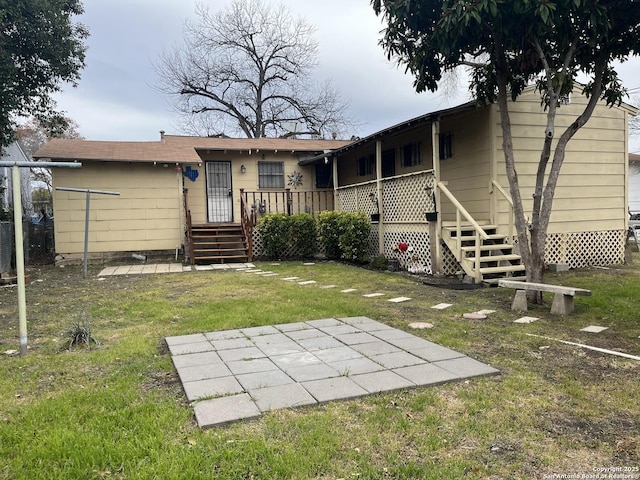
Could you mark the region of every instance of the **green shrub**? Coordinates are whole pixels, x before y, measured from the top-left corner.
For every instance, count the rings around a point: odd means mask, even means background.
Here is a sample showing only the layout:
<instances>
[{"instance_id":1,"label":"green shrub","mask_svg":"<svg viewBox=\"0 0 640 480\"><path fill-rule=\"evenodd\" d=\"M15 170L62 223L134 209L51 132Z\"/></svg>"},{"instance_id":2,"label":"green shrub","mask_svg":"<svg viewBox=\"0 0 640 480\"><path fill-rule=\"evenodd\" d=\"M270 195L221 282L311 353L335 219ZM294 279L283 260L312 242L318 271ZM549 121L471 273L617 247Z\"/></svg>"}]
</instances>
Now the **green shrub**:
<instances>
[{"instance_id":1,"label":"green shrub","mask_svg":"<svg viewBox=\"0 0 640 480\"><path fill-rule=\"evenodd\" d=\"M368 216L362 212L351 213L345 212L328 211L320 213L318 221L318 236L327 258L357 262L363 261L366 257L369 233L371 228Z\"/></svg>"},{"instance_id":2,"label":"green shrub","mask_svg":"<svg viewBox=\"0 0 640 480\"><path fill-rule=\"evenodd\" d=\"M316 252L316 228L315 221L312 215L308 214L296 214L291 216L280 213L274 213L263 216L258 223L257 229L262 237L262 242L265 252L268 257L277 259L294 256L307 257L313 256Z\"/></svg>"},{"instance_id":3,"label":"green shrub","mask_svg":"<svg viewBox=\"0 0 640 480\"><path fill-rule=\"evenodd\" d=\"M371 267L375 269L383 270L387 270L389 266L389 261L387 257L383 255L379 255L377 256L371 260Z\"/></svg>"},{"instance_id":4,"label":"green shrub","mask_svg":"<svg viewBox=\"0 0 640 480\"><path fill-rule=\"evenodd\" d=\"M262 244L268 257L275 258L282 258L287 249L291 243L291 224L287 215L280 213L274 213L265 215L261 218L257 226L258 231L262 237Z\"/></svg>"},{"instance_id":5,"label":"green shrub","mask_svg":"<svg viewBox=\"0 0 640 480\"><path fill-rule=\"evenodd\" d=\"M317 251L317 244L316 240L317 234L316 223L313 216L305 213L293 215L289 217L290 225L291 244L292 252L303 257L312 257Z\"/></svg>"}]
</instances>

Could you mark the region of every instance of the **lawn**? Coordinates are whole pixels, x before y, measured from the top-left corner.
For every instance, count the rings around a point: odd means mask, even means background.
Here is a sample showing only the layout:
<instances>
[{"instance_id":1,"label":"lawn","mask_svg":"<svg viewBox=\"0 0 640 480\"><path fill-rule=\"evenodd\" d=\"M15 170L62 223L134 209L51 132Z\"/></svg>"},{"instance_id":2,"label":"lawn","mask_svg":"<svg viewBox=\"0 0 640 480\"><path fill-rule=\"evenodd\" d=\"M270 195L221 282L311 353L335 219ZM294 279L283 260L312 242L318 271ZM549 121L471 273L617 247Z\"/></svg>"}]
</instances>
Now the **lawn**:
<instances>
[{"instance_id":1,"label":"lawn","mask_svg":"<svg viewBox=\"0 0 640 480\"><path fill-rule=\"evenodd\" d=\"M400 273L382 272L329 262L308 266L300 262L256 263L283 276L293 276L359 290L353 294L244 273L201 271L178 274L116 276L98 279L99 267L90 267L88 280L82 280L82 267L46 267L31 269L27 292L30 352L22 358L1 353L19 347L16 288L0 288L0 293L0 479L279 479L458 479L477 479L590 478L603 470L631 476L599 478L640 478L640 362L527 335L531 334L640 355L640 254L635 254L633 265L546 275L547 282L592 289L593 296L576 298L576 311L566 318L549 315L550 296L526 314L541 318L533 324L513 324L520 315L510 310L513 290L494 288L460 290ZM195 424L192 407L186 401L163 339L167 336L316 319L364 315L459 351L502 370L501 375L425 388L403 390L308 408L275 411L255 420L202 431ZM64 333L81 320L88 320L99 346L61 350ZM413 298L410 302L394 304L382 298L364 299L359 292L376 292ZM483 309L496 310L484 320L465 320L462 314ZM609 327L599 335L579 331L590 324ZM435 328L413 331L407 326L413 322L431 322ZM454 305L441 311L430 308L441 301Z\"/></svg>"}]
</instances>

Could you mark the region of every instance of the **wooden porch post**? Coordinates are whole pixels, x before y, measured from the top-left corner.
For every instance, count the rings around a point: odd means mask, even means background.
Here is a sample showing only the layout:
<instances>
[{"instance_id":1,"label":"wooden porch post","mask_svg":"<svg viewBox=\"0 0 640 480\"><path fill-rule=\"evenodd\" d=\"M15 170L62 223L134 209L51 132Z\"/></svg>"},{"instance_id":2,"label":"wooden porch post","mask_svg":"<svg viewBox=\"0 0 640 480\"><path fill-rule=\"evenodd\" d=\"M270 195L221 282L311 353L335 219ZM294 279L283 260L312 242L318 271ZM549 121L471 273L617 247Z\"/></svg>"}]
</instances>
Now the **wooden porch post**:
<instances>
[{"instance_id":1,"label":"wooden porch post","mask_svg":"<svg viewBox=\"0 0 640 480\"><path fill-rule=\"evenodd\" d=\"M382 179L382 143L379 139L376 143L376 177L377 199L380 216L378 224L378 230L379 254L384 255L384 230L385 232L384 223L384 205Z\"/></svg>"},{"instance_id":2,"label":"wooden porch post","mask_svg":"<svg viewBox=\"0 0 640 480\"><path fill-rule=\"evenodd\" d=\"M334 210L337 210L338 207L343 208L337 204L339 200L337 190L339 185L338 172L337 157L332 156L327 158L331 158L332 164L333 184L333 196L334 196L333 200Z\"/></svg>"},{"instance_id":3,"label":"wooden porch post","mask_svg":"<svg viewBox=\"0 0 640 480\"><path fill-rule=\"evenodd\" d=\"M434 190L435 196L435 211L438 212L436 223L430 221L429 234L431 241L431 248L432 256L431 261L433 273L439 275L442 271L442 251L441 242L442 210L440 190L437 186L441 180L439 150L439 141L440 123L438 118L432 122L432 161L435 180Z\"/></svg>"}]
</instances>

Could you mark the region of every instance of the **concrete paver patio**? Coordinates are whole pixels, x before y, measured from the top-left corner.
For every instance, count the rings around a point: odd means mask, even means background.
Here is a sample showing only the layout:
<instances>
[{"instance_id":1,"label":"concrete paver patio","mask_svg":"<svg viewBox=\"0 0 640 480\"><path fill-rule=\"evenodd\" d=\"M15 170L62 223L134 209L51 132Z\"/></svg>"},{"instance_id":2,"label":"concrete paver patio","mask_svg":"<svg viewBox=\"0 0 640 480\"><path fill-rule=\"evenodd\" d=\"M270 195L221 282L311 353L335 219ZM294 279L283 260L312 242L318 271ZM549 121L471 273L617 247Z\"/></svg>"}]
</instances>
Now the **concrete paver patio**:
<instances>
[{"instance_id":1,"label":"concrete paver patio","mask_svg":"<svg viewBox=\"0 0 640 480\"><path fill-rule=\"evenodd\" d=\"M322 319L295 323L168 337L166 341L188 400L193 403L196 420L201 428L217 426L240 420L256 418L268 410L319 404L335 400L354 398L374 393L412 387L432 385L480 376L499 374L498 370L455 351L366 317Z\"/></svg>"}]
</instances>

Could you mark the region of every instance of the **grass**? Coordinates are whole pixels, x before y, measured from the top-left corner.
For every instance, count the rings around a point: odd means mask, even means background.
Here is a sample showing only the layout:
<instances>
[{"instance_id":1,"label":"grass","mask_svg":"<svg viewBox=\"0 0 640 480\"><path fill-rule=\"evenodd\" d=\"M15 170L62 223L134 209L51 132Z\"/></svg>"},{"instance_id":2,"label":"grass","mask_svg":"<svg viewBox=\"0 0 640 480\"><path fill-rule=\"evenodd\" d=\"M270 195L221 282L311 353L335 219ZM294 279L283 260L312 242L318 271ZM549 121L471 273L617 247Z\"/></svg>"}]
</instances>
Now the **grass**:
<instances>
[{"instance_id":1,"label":"grass","mask_svg":"<svg viewBox=\"0 0 640 480\"><path fill-rule=\"evenodd\" d=\"M549 314L549 305L532 307L527 314L541 318L530 326L511 323L517 316L510 308L513 291L505 289L454 290L425 285L403 274L371 271L330 262L307 267L296 261L277 265L257 264L281 274L359 290L351 294L235 272L206 272L97 278L98 268L91 268L89 280L82 280L81 267L33 269L27 291L30 351L25 357L0 356L0 479L292 478L525 479L554 474L589 474L601 466L636 467L640 465L640 363L526 335L531 333L640 355L640 322L636 300L640 297L640 255L635 254L634 265L547 275L546 281L592 289L593 297L578 297L574 314L560 319ZM255 421L238 423L222 429L198 429L162 339L167 336L332 317L364 315L406 330L410 322L429 321L434 329L412 332L500 368L502 375L427 388L403 390L310 408L274 411ZM0 351L18 348L16 289L3 287L0 291ZM101 343L88 348L59 349L74 318L90 318L91 336ZM464 320L461 314L482 309L497 310L485 320ZM578 330L590 324L610 327L602 334L587 334ZM412 297L410 302L393 304L386 301L391 295ZM383 292L385 297L365 300L360 293ZM443 301L454 306L438 312L429 307Z\"/></svg>"}]
</instances>

